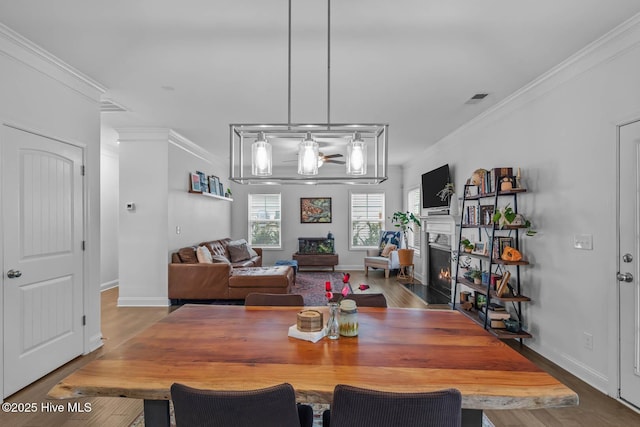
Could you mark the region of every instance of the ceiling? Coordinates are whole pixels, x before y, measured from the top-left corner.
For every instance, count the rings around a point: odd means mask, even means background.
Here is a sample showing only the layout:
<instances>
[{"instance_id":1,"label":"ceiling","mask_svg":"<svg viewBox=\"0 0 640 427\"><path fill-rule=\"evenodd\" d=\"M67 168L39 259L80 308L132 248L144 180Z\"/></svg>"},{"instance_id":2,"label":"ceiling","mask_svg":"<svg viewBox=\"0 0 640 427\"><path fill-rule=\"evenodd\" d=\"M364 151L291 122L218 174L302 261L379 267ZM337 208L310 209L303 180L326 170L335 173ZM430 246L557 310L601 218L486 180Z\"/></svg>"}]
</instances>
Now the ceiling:
<instances>
[{"instance_id":1,"label":"ceiling","mask_svg":"<svg viewBox=\"0 0 640 427\"><path fill-rule=\"evenodd\" d=\"M330 122L335 123L389 123L389 164L401 164L556 65L640 11L639 0L337 0L331 3L331 47ZM169 127L215 154L228 157L229 123L286 123L288 115L287 68L287 24L288 0L112 0L108 1L86 0L0 0L0 21L109 89L104 96L128 108L128 112L102 114L105 127ZM327 3L323 0L292 0L291 123L327 123ZM476 93L489 93L482 102L470 105L465 102Z\"/></svg>"}]
</instances>

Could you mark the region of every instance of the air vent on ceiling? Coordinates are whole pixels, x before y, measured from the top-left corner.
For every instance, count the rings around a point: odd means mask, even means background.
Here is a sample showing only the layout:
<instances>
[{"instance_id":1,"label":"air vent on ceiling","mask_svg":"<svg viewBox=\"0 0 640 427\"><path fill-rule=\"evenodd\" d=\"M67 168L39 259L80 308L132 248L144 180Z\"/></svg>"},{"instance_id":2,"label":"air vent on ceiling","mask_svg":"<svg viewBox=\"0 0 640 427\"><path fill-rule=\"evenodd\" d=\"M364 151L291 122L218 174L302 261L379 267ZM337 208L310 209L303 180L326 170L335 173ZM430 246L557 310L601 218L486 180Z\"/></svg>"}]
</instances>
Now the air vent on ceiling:
<instances>
[{"instance_id":1,"label":"air vent on ceiling","mask_svg":"<svg viewBox=\"0 0 640 427\"><path fill-rule=\"evenodd\" d=\"M488 93L478 93L474 95L464 104L476 104L480 102L485 99L488 95Z\"/></svg>"},{"instance_id":2,"label":"air vent on ceiling","mask_svg":"<svg viewBox=\"0 0 640 427\"><path fill-rule=\"evenodd\" d=\"M128 110L123 106L110 99L103 99L101 102L100 107L100 111L103 112L127 112Z\"/></svg>"}]
</instances>

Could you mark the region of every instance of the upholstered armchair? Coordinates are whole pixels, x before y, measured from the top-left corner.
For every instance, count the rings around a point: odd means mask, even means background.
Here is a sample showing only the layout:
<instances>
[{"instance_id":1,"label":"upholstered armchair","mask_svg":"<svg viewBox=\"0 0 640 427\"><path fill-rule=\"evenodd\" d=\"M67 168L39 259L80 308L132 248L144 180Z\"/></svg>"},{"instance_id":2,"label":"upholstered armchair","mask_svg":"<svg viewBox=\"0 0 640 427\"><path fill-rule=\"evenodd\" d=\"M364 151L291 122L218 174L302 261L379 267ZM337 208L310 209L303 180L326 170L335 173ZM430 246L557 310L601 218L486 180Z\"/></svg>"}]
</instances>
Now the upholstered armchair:
<instances>
[{"instance_id":1,"label":"upholstered armchair","mask_svg":"<svg viewBox=\"0 0 640 427\"><path fill-rule=\"evenodd\" d=\"M391 270L400 268L397 249L401 248L401 244L402 240L400 231L382 231L377 249L371 249L367 250L367 255L364 259L365 276L368 276L368 268L385 269L385 278L389 278Z\"/></svg>"}]
</instances>

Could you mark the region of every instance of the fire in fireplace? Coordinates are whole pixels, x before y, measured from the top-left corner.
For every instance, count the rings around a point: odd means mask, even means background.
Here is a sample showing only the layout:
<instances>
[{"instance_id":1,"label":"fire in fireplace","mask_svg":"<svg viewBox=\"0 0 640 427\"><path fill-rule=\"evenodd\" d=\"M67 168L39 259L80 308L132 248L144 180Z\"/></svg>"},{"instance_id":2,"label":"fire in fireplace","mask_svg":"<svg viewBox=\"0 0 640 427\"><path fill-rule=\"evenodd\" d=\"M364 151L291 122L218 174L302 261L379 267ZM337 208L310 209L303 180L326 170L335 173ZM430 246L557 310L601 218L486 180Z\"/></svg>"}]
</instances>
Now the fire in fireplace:
<instances>
[{"instance_id":1,"label":"fire in fireplace","mask_svg":"<svg viewBox=\"0 0 640 427\"><path fill-rule=\"evenodd\" d=\"M451 251L439 245L429 244L429 250L428 260L429 270L427 288L430 299L429 303L444 304L449 303L451 299L451 263L450 259Z\"/></svg>"}]
</instances>

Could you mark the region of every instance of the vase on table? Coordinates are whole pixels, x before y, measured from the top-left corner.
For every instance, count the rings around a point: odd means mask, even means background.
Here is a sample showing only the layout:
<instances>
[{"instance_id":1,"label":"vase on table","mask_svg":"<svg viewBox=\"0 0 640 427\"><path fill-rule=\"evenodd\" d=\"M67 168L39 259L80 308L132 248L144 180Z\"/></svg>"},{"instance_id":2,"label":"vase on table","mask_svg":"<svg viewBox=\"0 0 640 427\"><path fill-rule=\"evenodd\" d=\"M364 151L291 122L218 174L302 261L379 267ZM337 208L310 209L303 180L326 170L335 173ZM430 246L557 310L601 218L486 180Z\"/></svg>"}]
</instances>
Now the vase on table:
<instances>
[{"instance_id":1,"label":"vase on table","mask_svg":"<svg viewBox=\"0 0 640 427\"><path fill-rule=\"evenodd\" d=\"M327 337L334 340L339 338L340 334L339 317L338 319L339 313L339 306L337 302L329 302L329 318L326 326L327 332Z\"/></svg>"}]
</instances>

